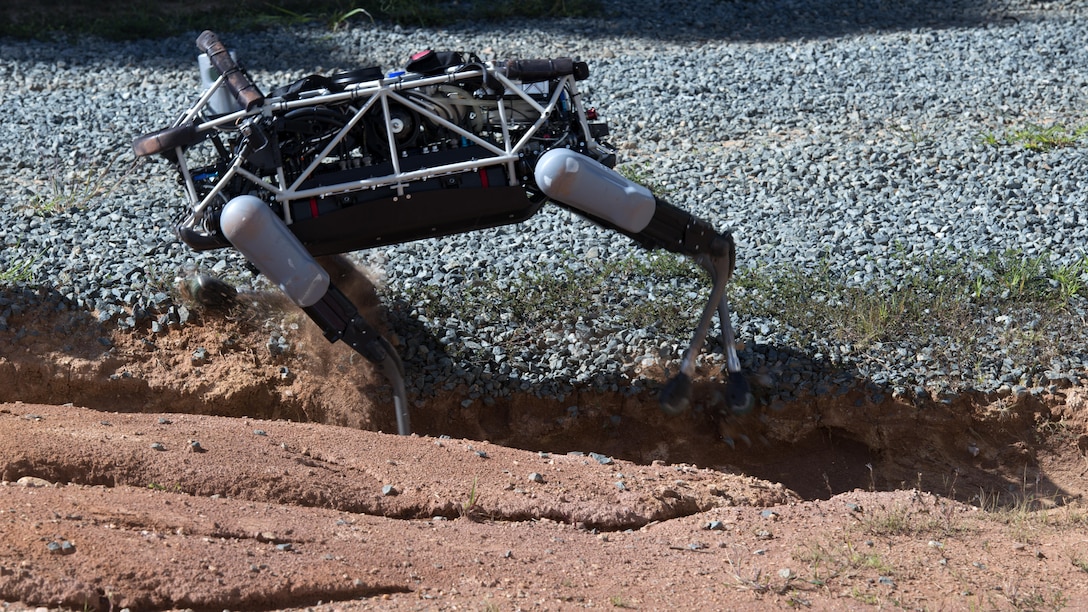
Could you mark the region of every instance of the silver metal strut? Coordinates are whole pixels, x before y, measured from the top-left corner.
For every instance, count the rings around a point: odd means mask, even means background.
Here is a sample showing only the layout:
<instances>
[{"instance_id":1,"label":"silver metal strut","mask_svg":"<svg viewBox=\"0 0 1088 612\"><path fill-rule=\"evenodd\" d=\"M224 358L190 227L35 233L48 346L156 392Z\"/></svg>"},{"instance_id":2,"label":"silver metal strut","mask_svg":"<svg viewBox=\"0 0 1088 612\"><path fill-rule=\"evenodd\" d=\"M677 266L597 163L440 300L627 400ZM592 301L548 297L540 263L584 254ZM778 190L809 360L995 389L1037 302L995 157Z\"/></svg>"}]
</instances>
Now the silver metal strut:
<instances>
[{"instance_id":1,"label":"silver metal strut","mask_svg":"<svg viewBox=\"0 0 1088 612\"><path fill-rule=\"evenodd\" d=\"M668 414L678 414L690 408L692 385L696 361L703 348L715 310L722 324L722 341L726 354L727 380L726 398L732 414L747 414L754 406L754 400L747 381L743 374L736 348L735 336L731 321L731 315L725 291L732 269L732 260L728 257L716 257L703 256L698 258L698 262L712 277L713 285L709 298L702 312L692 340L681 361L680 372L666 384L660 396L661 409Z\"/></svg>"}]
</instances>

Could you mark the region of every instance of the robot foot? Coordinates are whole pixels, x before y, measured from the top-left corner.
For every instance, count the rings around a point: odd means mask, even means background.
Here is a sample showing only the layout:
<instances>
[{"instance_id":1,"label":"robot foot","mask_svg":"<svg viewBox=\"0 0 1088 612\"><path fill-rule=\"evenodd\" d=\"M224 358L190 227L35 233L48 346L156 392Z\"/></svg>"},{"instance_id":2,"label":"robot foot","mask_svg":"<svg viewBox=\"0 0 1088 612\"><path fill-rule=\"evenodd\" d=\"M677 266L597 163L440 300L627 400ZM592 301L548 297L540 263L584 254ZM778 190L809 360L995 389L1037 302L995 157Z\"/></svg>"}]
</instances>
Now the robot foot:
<instances>
[{"instance_id":1,"label":"robot foot","mask_svg":"<svg viewBox=\"0 0 1088 612\"><path fill-rule=\"evenodd\" d=\"M178 287L179 292L183 298L210 310L227 310L237 303L238 291L231 285L222 280L204 273L199 273L195 275L181 280Z\"/></svg>"}]
</instances>

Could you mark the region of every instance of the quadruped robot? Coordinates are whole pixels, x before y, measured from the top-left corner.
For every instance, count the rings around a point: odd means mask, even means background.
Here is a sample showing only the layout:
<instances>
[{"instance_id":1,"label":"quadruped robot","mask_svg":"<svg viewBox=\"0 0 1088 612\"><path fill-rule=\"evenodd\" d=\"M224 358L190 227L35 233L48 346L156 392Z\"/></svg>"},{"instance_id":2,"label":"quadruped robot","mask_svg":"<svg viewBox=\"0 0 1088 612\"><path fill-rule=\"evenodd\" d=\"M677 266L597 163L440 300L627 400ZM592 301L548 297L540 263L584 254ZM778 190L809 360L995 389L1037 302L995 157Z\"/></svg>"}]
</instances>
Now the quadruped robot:
<instances>
[{"instance_id":1,"label":"quadruped robot","mask_svg":"<svg viewBox=\"0 0 1088 612\"><path fill-rule=\"evenodd\" d=\"M734 267L734 239L614 171L616 152L603 141L609 130L593 108L585 108L576 84L589 76L588 64L568 58L482 61L474 55L428 50L413 55L403 70L387 74L377 67L309 76L264 95L213 32L204 31L196 44L217 75L197 101L168 128L137 137L132 145L137 156L159 155L174 165L191 205L175 228L178 238L197 251L230 247L238 250L317 324L331 343L341 340L381 367L392 385L399 434L411 433L401 360L392 346L341 292L315 258L524 221L550 201L627 236L646 249L664 249L691 257L711 275L712 289L678 373L661 391L661 408L675 415L689 408L696 357L701 352L716 310L720 320L727 364L726 403L733 415L749 413L755 403L738 360L725 289Z\"/></svg>"}]
</instances>

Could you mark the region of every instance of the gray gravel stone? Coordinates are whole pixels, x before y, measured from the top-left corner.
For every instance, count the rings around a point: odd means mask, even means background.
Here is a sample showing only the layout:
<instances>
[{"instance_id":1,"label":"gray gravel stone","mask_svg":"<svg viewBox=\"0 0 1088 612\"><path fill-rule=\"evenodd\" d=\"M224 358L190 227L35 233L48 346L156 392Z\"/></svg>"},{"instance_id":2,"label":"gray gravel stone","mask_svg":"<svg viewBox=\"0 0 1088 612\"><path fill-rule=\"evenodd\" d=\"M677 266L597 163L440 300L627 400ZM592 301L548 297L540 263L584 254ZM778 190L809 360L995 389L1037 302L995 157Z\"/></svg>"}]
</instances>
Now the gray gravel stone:
<instances>
[{"instance_id":1,"label":"gray gravel stone","mask_svg":"<svg viewBox=\"0 0 1088 612\"><path fill-rule=\"evenodd\" d=\"M334 32L316 25L222 34L265 91L311 73L373 65L396 68L419 48L476 50L491 58L580 56L591 64L583 100L609 120L623 165L645 170L667 198L721 228L734 230L741 269L817 268L824 257L850 282L899 287L916 272L901 262L945 253L1000 254L1011 246L1056 265L1073 264L1088 256L1088 154L1082 145L1039 152L984 141L983 137L1034 124L1079 125L1088 100L1088 10L1082 2L880 2L663 2L607 0L607 17L421 28L362 23ZM0 99L12 121L0 122L0 271L25 271L4 285L0 329L26 308L88 311L102 323L127 328L147 324L153 333L188 323L192 314L169 296L175 277L198 271L217 273L244 290L267 288L234 251L193 253L170 232L184 200L166 163L134 159L129 145L136 135L166 126L199 93L193 34L159 40L117 43L93 39L28 42L0 39ZM629 257L649 260L625 238L551 206L523 224L378 249L356 255L383 275L383 285L400 297L429 285L434 303L392 308L391 323L403 343L410 392L419 397L461 385L483 402L519 391L566 397L576 388L631 392L646 388L637 368L657 358L673 370L689 338L653 327L632 330L618 316L641 302L703 296L708 288L692 280L648 287L645 280L616 278L599 311L561 329L522 330L514 317L459 310L461 289L494 277L508 283L527 268L547 272ZM948 337L904 337L862 348L838 343L823 329L795 329L779 321L738 311L735 316L746 369L784 372L766 379L786 402L808 388L843 394L863 380L876 383L913 392L1008 388L1018 395L1081 379L1088 362L1083 325L1054 334L1054 363L1039 364L1007 340L1012 333L1035 333L1030 315L998 312L981 329L984 349L951 365L933 356L959 350ZM272 332L267 347L274 356L292 349L290 331ZM93 195L79 190L101 175L108 189ZM790 364L790 355L819 355L802 368ZM1081 300L1070 307L1082 317L1088 308ZM722 363L719 347L703 363Z\"/></svg>"}]
</instances>

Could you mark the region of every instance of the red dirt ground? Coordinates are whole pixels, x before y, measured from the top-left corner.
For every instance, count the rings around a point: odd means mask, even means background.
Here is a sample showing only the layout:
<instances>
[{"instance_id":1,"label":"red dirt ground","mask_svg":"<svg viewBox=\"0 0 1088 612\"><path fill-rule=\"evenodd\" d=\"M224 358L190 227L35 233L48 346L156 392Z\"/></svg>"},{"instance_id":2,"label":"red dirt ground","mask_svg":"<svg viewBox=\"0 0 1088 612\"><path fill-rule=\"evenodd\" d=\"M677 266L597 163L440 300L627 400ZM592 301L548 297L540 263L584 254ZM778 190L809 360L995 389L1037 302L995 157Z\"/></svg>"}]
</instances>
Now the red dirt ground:
<instances>
[{"instance_id":1,"label":"red dirt ground","mask_svg":"<svg viewBox=\"0 0 1088 612\"><path fill-rule=\"evenodd\" d=\"M104 331L94 321L69 311L27 310L0 337L0 420L0 600L4 609L395 610L737 609L759 607L954 609L1088 609L1088 518L1083 501L1088 445L1088 392L1072 387L1047 396L958 398L954 403L862 402L855 394L799 401L749 430L768 442L734 450L720 441L717 429L695 413L666 419L651 397L616 397L585 393L561 401L524 396L463 407L458 391L420 401L412 408L416 436L396 437L388 390L380 377L343 347L312 337L308 321L249 305L224 316L198 312L190 324L161 333ZM266 346L271 331L288 335L291 352L273 357Z\"/></svg>"}]
</instances>

